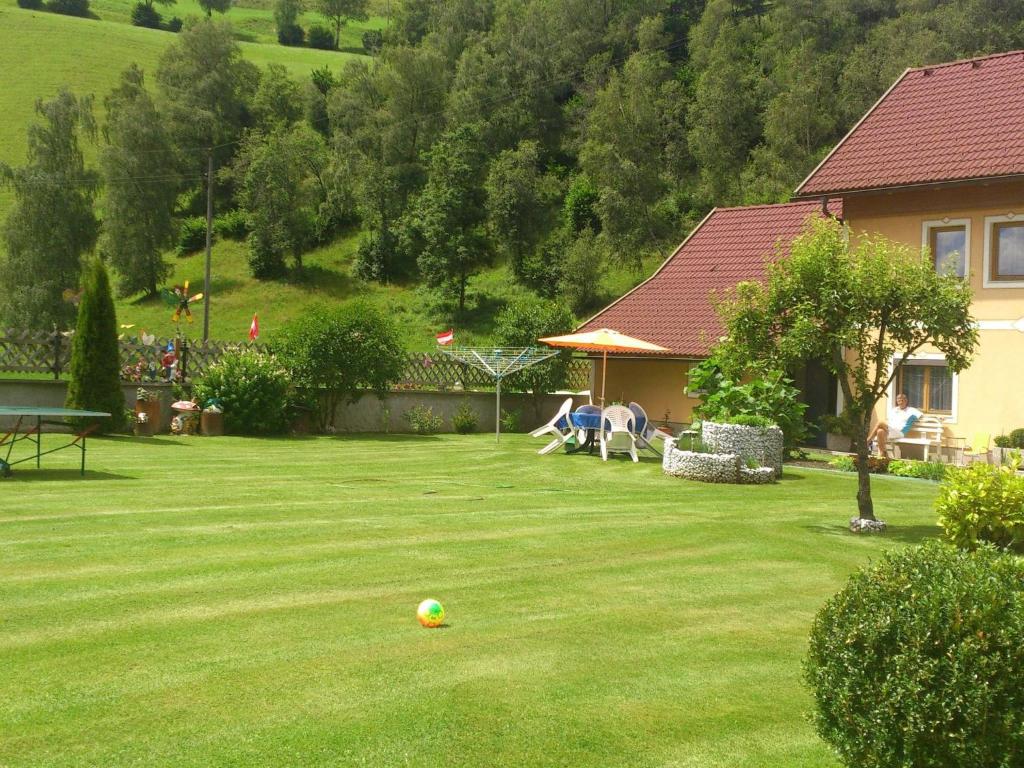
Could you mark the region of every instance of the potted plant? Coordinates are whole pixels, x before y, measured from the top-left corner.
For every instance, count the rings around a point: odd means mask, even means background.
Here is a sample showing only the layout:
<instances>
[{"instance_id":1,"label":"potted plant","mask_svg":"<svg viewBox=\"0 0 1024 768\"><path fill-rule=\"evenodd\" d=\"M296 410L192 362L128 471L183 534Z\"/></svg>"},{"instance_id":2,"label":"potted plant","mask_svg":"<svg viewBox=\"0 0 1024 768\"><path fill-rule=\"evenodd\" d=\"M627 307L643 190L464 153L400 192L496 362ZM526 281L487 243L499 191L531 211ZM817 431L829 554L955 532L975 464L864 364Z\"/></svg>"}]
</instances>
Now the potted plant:
<instances>
[{"instance_id":1,"label":"potted plant","mask_svg":"<svg viewBox=\"0 0 1024 768\"><path fill-rule=\"evenodd\" d=\"M1013 449L1012 437L1009 435L1002 434L995 437L993 441L994 446L993 451L993 457L994 463L1001 465L1008 461L1010 453Z\"/></svg>"},{"instance_id":2,"label":"potted plant","mask_svg":"<svg viewBox=\"0 0 1024 768\"><path fill-rule=\"evenodd\" d=\"M674 431L670 423L670 408L665 410L662 421L658 428L663 432L669 435L674 435Z\"/></svg>"}]
</instances>

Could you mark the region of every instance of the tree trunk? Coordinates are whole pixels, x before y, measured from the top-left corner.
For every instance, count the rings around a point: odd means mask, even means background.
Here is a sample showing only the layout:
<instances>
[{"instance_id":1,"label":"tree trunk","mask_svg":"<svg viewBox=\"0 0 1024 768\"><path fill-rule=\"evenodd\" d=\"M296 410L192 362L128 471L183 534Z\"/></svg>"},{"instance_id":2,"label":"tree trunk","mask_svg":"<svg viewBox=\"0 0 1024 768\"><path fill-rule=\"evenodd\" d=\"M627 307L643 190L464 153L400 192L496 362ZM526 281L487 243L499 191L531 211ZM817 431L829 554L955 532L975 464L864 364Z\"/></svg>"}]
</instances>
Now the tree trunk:
<instances>
[{"instance_id":1,"label":"tree trunk","mask_svg":"<svg viewBox=\"0 0 1024 768\"><path fill-rule=\"evenodd\" d=\"M336 30L334 42L334 46L337 51L340 45L340 31L342 24L340 17L339 19L336 19Z\"/></svg>"},{"instance_id":2,"label":"tree trunk","mask_svg":"<svg viewBox=\"0 0 1024 768\"><path fill-rule=\"evenodd\" d=\"M861 519L872 520L876 519L873 512L873 505L870 486L870 474L868 464L869 455L867 433L867 427L861 425L854 439L857 456L858 478L858 490L857 495L858 515Z\"/></svg>"}]
</instances>

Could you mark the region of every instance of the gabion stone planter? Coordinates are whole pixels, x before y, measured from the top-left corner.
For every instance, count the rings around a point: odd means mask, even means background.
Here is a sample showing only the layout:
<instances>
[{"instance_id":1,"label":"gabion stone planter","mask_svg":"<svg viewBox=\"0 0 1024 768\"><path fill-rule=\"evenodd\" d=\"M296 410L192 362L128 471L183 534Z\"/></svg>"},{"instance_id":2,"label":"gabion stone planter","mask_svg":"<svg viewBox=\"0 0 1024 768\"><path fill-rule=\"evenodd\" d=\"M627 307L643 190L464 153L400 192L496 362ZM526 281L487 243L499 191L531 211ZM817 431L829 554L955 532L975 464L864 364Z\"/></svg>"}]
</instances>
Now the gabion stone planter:
<instances>
[{"instance_id":1,"label":"gabion stone planter","mask_svg":"<svg viewBox=\"0 0 1024 768\"><path fill-rule=\"evenodd\" d=\"M702 453L676 449L674 439L667 439L665 443L665 451L663 455L663 470L666 474L687 479L712 483L757 484L773 483L776 479L776 470L771 467L748 468L742 457L734 453Z\"/></svg>"},{"instance_id":2,"label":"gabion stone planter","mask_svg":"<svg viewBox=\"0 0 1024 768\"><path fill-rule=\"evenodd\" d=\"M750 459L762 467L770 467L774 470L776 478L782 477L783 452L783 433L779 427L773 426L765 428L742 425L724 424L705 421L702 425L702 441L711 452L722 454L735 454L742 458L744 465Z\"/></svg>"}]
</instances>

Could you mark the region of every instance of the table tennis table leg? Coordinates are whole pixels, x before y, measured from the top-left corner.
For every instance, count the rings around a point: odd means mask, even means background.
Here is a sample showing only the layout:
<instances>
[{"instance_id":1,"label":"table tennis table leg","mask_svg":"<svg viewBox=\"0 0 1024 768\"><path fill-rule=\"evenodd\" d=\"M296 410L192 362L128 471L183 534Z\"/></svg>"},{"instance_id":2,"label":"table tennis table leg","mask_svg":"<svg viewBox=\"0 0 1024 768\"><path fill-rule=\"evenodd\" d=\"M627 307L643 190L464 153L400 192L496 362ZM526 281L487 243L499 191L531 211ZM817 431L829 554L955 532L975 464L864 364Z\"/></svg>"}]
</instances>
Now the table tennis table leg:
<instances>
[{"instance_id":1,"label":"table tennis table leg","mask_svg":"<svg viewBox=\"0 0 1024 768\"><path fill-rule=\"evenodd\" d=\"M37 454L36 458L37 464L37 469L39 469L41 465L41 416L37 416L37 426L35 440L37 447Z\"/></svg>"}]
</instances>

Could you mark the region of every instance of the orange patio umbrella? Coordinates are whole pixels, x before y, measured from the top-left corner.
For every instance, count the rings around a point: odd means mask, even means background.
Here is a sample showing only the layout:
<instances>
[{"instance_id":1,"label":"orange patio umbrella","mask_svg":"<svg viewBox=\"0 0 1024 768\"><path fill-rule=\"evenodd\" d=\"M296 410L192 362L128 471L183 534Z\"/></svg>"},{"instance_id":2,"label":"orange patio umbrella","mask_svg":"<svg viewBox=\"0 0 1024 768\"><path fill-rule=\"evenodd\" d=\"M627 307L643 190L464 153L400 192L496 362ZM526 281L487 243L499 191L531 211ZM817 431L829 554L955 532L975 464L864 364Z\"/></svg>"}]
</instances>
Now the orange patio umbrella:
<instances>
[{"instance_id":1,"label":"orange patio umbrella","mask_svg":"<svg viewBox=\"0 0 1024 768\"><path fill-rule=\"evenodd\" d=\"M669 352L667 348L609 329L601 329L593 331L538 339L541 342L556 347L565 347L585 351L602 352L603 363L602 370L601 403L603 408L605 391L605 378L608 352L634 352L638 351L659 352Z\"/></svg>"}]
</instances>

